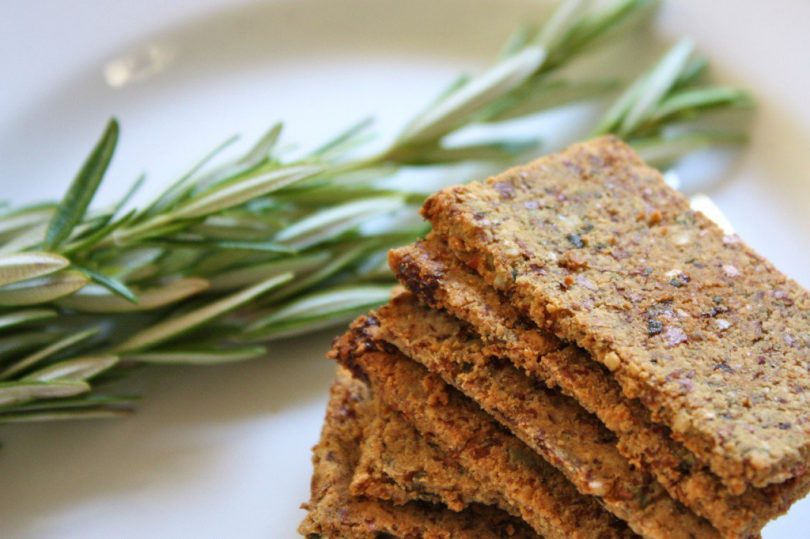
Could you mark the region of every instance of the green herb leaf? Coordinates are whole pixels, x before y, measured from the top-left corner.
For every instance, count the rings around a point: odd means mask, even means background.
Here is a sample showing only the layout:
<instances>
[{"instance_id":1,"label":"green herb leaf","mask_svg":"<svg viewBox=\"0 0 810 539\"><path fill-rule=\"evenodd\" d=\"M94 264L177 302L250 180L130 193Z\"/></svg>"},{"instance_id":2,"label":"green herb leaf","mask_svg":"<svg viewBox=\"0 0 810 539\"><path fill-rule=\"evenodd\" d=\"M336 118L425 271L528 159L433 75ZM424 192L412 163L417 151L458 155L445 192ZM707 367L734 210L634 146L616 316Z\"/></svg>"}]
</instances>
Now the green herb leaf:
<instances>
[{"instance_id":1,"label":"green herb leaf","mask_svg":"<svg viewBox=\"0 0 810 539\"><path fill-rule=\"evenodd\" d=\"M90 249L101 241L109 238L114 235L117 229L124 227L136 217L137 210L133 209L128 213L117 220L108 222L93 231L74 240L61 248L62 252L69 256L75 253L84 250Z\"/></svg>"},{"instance_id":2,"label":"green herb leaf","mask_svg":"<svg viewBox=\"0 0 810 539\"><path fill-rule=\"evenodd\" d=\"M29 252L25 253L20 253L0 255L0 286L6 285L50 274L65 268L70 265L70 261L61 256L55 254L43 252Z\"/></svg>"},{"instance_id":3,"label":"green herb leaf","mask_svg":"<svg viewBox=\"0 0 810 539\"><path fill-rule=\"evenodd\" d=\"M176 209L173 213L173 217L177 219L187 219L206 216L244 203L255 198L260 197L294 183L313 176L322 170L320 166L307 165L286 167L219 186L206 193L200 195L192 201Z\"/></svg>"},{"instance_id":4,"label":"green herb leaf","mask_svg":"<svg viewBox=\"0 0 810 539\"><path fill-rule=\"evenodd\" d=\"M324 328L352 317L366 310L380 305L389 299L391 292L391 286L364 285L339 287L307 295L293 301L253 323L246 331L246 339L255 341L294 335L300 332Z\"/></svg>"},{"instance_id":5,"label":"green herb leaf","mask_svg":"<svg viewBox=\"0 0 810 539\"><path fill-rule=\"evenodd\" d=\"M453 79L429 104L422 112L415 116L407 126L404 131L409 130L411 125L419 123L431 112L434 107L443 101L449 96L469 83L471 79L471 76L467 74L461 74Z\"/></svg>"},{"instance_id":6,"label":"green herb leaf","mask_svg":"<svg viewBox=\"0 0 810 539\"><path fill-rule=\"evenodd\" d=\"M0 424L63 421L68 420L111 419L129 416L133 410L117 408L98 408L94 409L88 408L89 409L71 410L57 410L42 412L0 413Z\"/></svg>"},{"instance_id":7,"label":"green herb leaf","mask_svg":"<svg viewBox=\"0 0 810 539\"><path fill-rule=\"evenodd\" d=\"M27 369L43 360L92 337L98 334L100 330L99 328L93 328L82 331L67 336L19 360L0 372L0 379L4 380L14 375Z\"/></svg>"},{"instance_id":8,"label":"green herb leaf","mask_svg":"<svg viewBox=\"0 0 810 539\"><path fill-rule=\"evenodd\" d=\"M312 155L318 157L328 157L333 154L342 152L347 146L351 146L353 141L357 139L358 135L366 131L373 123L373 118L366 118L353 125L343 132L314 151Z\"/></svg>"},{"instance_id":9,"label":"green herb leaf","mask_svg":"<svg viewBox=\"0 0 810 539\"><path fill-rule=\"evenodd\" d=\"M498 58L504 59L514 55L527 46L537 35L537 29L534 25L528 24L522 24L510 35L500 53Z\"/></svg>"},{"instance_id":10,"label":"green herb leaf","mask_svg":"<svg viewBox=\"0 0 810 539\"><path fill-rule=\"evenodd\" d=\"M497 97L503 96L524 82L541 66L547 55L546 50L539 46L530 46L499 63L483 74L475 78L448 96L408 128L400 137L399 145L407 145L428 142L440 138L457 127L467 118Z\"/></svg>"},{"instance_id":11,"label":"green herb leaf","mask_svg":"<svg viewBox=\"0 0 810 539\"><path fill-rule=\"evenodd\" d=\"M120 250L117 249L106 252L103 256L97 256L95 259L105 272L116 277L117 279L132 282L137 281L144 267L153 266L161 256L165 255L165 251L162 247L146 246Z\"/></svg>"},{"instance_id":12,"label":"green herb leaf","mask_svg":"<svg viewBox=\"0 0 810 539\"><path fill-rule=\"evenodd\" d=\"M21 306L45 303L73 293L85 286L90 280L81 273L73 270L64 270L57 273L0 287L0 306Z\"/></svg>"},{"instance_id":13,"label":"green herb leaf","mask_svg":"<svg viewBox=\"0 0 810 539\"><path fill-rule=\"evenodd\" d=\"M26 310L19 310L10 312L6 314L0 315L0 331L30 323L53 318L57 316L57 311L50 309L28 309Z\"/></svg>"},{"instance_id":14,"label":"green herb leaf","mask_svg":"<svg viewBox=\"0 0 810 539\"><path fill-rule=\"evenodd\" d=\"M100 285L127 301L133 304L137 304L139 300L135 293L122 282L116 279L86 267L77 265L76 268L89 277L95 283Z\"/></svg>"},{"instance_id":15,"label":"green herb leaf","mask_svg":"<svg viewBox=\"0 0 810 539\"><path fill-rule=\"evenodd\" d=\"M177 364L210 365L228 363L253 359L267 355L267 349L263 346L250 346L216 350L208 348L159 350L148 352L138 352L127 354L126 359L140 362L158 364Z\"/></svg>"},{"instance_id":16,"label":"green herb leaf","mask_svg":"<svg viewBox=\"0 0 810 539\"><path fill-rule=\"evenodd\" d=\"M506 97L495 102L490 106L483 110L477 120L484 123L501 122L532 115L547 110L603 95L617 87L616 81L587 81L549 80L533 85L527 85L516 90Z\"/></svg>"},{"instance_id":17,"label":"green herb leaf","mask_svg":"<svg viewBox=\"0 0 810 539\"><path fill-rule=\"evenodd\" d=\"M121 313L150 311L171 305L196 295L208 289L210 285L207 280L199 278L181 278L158 287L137 290L138 302L134 303L117 295L109 293L108 289L98 286L89 286L77 293L61 299L57 302L59 306L87 313Z\"/></svg>"},{"instance_id":18,"label":"green herb leaf","mask_svg":"<svg viewBox=\"0 0 810 539\"><path fill-rule=\"evenodd\" d=\"M635 15L645 15L645 8L656 5L656 0L614 0L608 2L604 2L595 9L585 14L578 20L571 21L567 31L559 41L549 60L548 65L556 67L569 60L575 55L581 53L590 48L594 48L613 34L624 25L629 26Z\"/></svg>"},{"instance_id":19,"label":"green herb leaf","mask_svg":"<svg viewBox=\"0 0 810 539\"><path fill-rule=\"evenodd\" d=\"M92 378L98 374L116 365L118 361L118 357L111 355L102 355L100 356L86 356L60 361L59 362L26 375L22 380L41 381L64 380L87 380Z\"/></svg>"},{"instance_id":20,"label":"green herb leaf","mask_svg":"<svg viewBox=\"0 0 810 539\"><path fill-rule=\"evenodd\" d=\"M294 274L289 273L273 277L251 287L231 295L198 309L175 317L157 324L139 332L115 348L118 353L128 353L147 349L157 344L175 337L234 309L291 280Z\"/></svg>"},{"instance_id":21,"label":"green herb leaf","mask_svg":"<svg viewBox=\"0 0 810 539\"><path fill-rule=\"evenodd\" d=\"M110 215L113 218L126 207L135 195L144 185L146 178L145 173L141 173L136 179L124 195L114 207Z\"/></svg>"},{"instance_id":22,"label":"green herb leaf","mask_svg":"<svg viewBox=\"0 0 810 539\"><path fill-rule=\"evenodd\" d=\"M753 106L753 101L747 92L735 88L724 86L713 86L709 87L689 89L680 91L664 99L651 118L656 123L670 117L687 113L695 114L700 111L716 108Z\"/></svg>"},{"instance_id":23,"label":"green herb leaf","mask_svg":"<svg viewBox=\"0 0 810 539\"><path fill-rule=\"evenodd\" d=\"M653 114L656 107L677 81L686 65L694 48L693 43L687 39L683 39L671 48L645 79L636 96L623 119L619 128L618 134L625 136L632 132L640 124Z\"/></svg>"},{"instance_id":24,"label":"green herb leaf","mask_svg":"<svg viewBox=\"0 0 810 539\"><path fill-rule=\"evenodd\" d=\"M277 123L270 128L248 152L237 160L221 165L193 180L194 186L190 193L201 192L208 188L243 176L263 165L272 162L272 154L276 147L283 128L283 123Z\"/></svg>"},{"instance_id":25,"label":"green herb leaf","mask_svg":"<svg viewBox=\"0 0 810 539\"><path fill-rule=\"evenodd\" d=\"M524 139L526 140L501 141L490 143L472 144L463 146L445 147L434 146L430 148L406 147L396 153L397 162L410 165L428 165L454 163L464 161L499 161L512 159L529 151L538 149L540 142L536 139Z\"/></svg>"},{"instance_id":26,"label":"green herb leaf","mask_svg":"<svg viewBox=\"0 0 810 539\"><path fill-rule=\"evenodd\" d=\"M257 166L270 157L277 145L283 130L283 123L277 121L257 142L237 163L246 168Z\"/></svg>"},{"instance_id":27,"label":"green herb leaf","mask_svg":"<svg viewBox=\"0 0 810 539\"><path fill-rule=\"evenodd\" d=\"M47 205L43 207L39 206L28 208L23 208L12 213L0 217L0 241L4 241L11 237L15 236L27 231L45 226L53 214L55 205Z\"/></svg>"},{"instance_id":28,"label":"green herb leaf","mask_svg":"<svg viewBox=\"0 0 810 539\"><path fill-rule=\"evenodd\" d=\"M316 269L324 266L334 254L331 250L325 250L306 253L271 261L242 266L221 273L212 278L212 290L217 291L230 290L249 285L268 278L290 272L295 274L298 279Z\"/></svg>"},{"instance_id":29,"label":"green herb leaf","mask_svg":"<svg viewBox=\"0 0 810 539\"><path fill-rule=\"evenodd\" d=\"M8 407L40 399L53 399L70 397L90 391L90 387L86 382L78 381L56 381L48 382L22 381L20 382L0 382L0 407Z\"/></svg>"},{"instance_id":30,"label":"green herb leaf","mask_svg":"<svg viewBox=\"0 0 810 539\"><path fill-rule=\"evenodd\" d=\"M209 249L226 249L255 251L267 253L288 254L293 254L297 251L289 246L274 242L266 241L214 240L203 238L192 237L188 238L181 237L179 238L167 238L161 242L170 245L178 245L194 247L201 247Z\"/></svg>"},{"instance_id":31,"label":"green herb leaf","mask_svg":"<svg viewBox=\"0 0 810 539\"><path fill-rule=\"evenodd\" d=\"M279 291L268 296L267 301L276 302L294 295L328 279L344 269L355 263L373 247L374 243L370 242L363 242L342 252L336 252L335 256L327 263L321 267L305 276L300 276L295 282Z\"/></svg>"},{"instance_id":32,"label":"green herb leaf","mask_svg":"<svg viewBox=\"0 0 810 539\"><path fill-rule=\"evenodd\" d=\"M541 29L536 38L535 42L546 50L551 50L559 46L560 42L568 35L572 28L581 18L582 13L587 3L585 0L563 0L553 12L551 16Z\"/></svg>"},{"instance_id":33,"label":"green herb leaf","mask_svg":"<svg viewBox=\"0 0 810 539\"><path fill-rule=\"evenodd\" d=\"M192 168L166 189L150 204L141 212L138 214L139 220L147 218L170 208L179 201L183 199L184 195L190 191L196 179L196 173L200 170L208 163L227 148L237 141L239 137L235 136L231 136L208 153L199 161L192 166Z\"/></svg>"},{"instance_id":34,"label":"green herb leaf","mask_svg":"<svg viewBox=\"0 0 810 539\"><path fill-rule=\"evenodd\" d=\"M17 332L6 336L0 337L0 359L5 360L19 355L37 347L37 346L49 343L60 338L65 334L61 331L45 330L35 330L24 332Z\"/></svg>"},{"instance_id":35,"label":"green herb leaf","mask_svg":"<svg viewBox=\"0 0 810 539\"><path fill-rule=\"evenodd\" d=\"M329 208L312 214L302 219L278 233L274 239L295 249L302 250L342 234L369 220L373 216L389 214L406 206L405 202L401 196L385 196L358 200Z\"/></svg>"},{"instance_id":36,"label":"green herb leaf","mask_svg":"<svg viewBox=\"0 0 810 539\"><path fill-rule=\"evenodd\" d=\"M116 119L111 119L108 124L101 138L85 162L53 216L47 230L44 243L47 250L54 250L69 237L74 228L82 219L108 167L118 141L119 128Z\"/></svg>"},{"instance_id":37,"label":"green herb leaf","mask_svg":"<svg viewBox=\"0 0 810 539\"><path fill-rule=\"evenodd\" d=\"M15 406L16 411L24 412L47 411L76 409L97 408L129 407L138 402L141 397L134 395L106 395L97 393L93 394L82 395L74 398L66 398L57 400L49 401L32 402Z\"/></svg>"}]
</instances>

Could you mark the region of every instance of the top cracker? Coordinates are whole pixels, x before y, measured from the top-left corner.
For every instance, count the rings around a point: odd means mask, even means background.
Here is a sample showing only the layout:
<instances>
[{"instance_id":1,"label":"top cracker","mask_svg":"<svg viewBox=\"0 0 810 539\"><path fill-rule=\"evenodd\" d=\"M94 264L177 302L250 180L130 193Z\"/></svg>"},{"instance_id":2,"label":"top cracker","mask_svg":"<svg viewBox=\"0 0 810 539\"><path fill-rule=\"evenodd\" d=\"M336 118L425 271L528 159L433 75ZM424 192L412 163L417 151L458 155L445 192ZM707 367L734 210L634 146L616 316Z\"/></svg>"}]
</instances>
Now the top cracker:
<instances>
[{"instance_id":1,"label":"top cracker","mask_svg":"<svg viewBox=\"0 0 810 539\"><path fill-rule=\"evenodd\" d=\"M612 371L628 397L639 397L659 421L667 424L681 441L729 484L763 486L805 473L810 444L810 294L734 236L729 236L701 213L691 210L687 199L667 186L659 172L645 164L626 144L611 136L572 146L565 151L507 171L486 181L444 189L428 199L422 210L438 235L445 236L452 251L513 301L538 324L585 348Z\"/></svg>"}]
</instances>

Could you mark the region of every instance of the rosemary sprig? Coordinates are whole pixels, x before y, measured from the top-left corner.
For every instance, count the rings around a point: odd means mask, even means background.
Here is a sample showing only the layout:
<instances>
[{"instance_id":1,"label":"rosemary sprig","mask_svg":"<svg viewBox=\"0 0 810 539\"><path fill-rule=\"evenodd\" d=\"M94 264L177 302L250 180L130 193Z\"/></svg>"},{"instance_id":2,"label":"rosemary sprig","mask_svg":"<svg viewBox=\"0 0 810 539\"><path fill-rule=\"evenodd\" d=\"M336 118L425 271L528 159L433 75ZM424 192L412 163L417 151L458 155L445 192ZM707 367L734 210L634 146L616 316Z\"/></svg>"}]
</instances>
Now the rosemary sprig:
<instances>
[{"instance_id":1,"label":"rosemary sprig","mask_svg":"<svg viewBox=\"0 0 810 539\"><path fill-rule=\"evenodd\" d=\"M694 46L690 40L682 39L666 52L660 60L648 71L640 75L619 97L605 114L592 133L596 135L614 133L624 138L634 146L647 161L663 168L670 165L684 155L712 146L743 143L746 139L745 133L703 125L699 123L710 111L751 108L754 101L747 92L736 88L706 84L702 77L707 67L707 60L694 54Z\"/></svg>"},{"instance_id":2,"label":"rosemary sprig","mask_svg":"<svg viewBox=\"0 0 810 539\"><path fill-rule=\"evenodd\" d=\"M474 161L505 165L538 148L534 140L501 137L484 142L453 144L454 135L474 124L489 124L531 116L546 109L604 94L614 86L602 81L570 81L558 73L595 45L613 39L626 22L652 2L645 0L611 0L596 10L585 1L567 0L539 27L528 26L516 32L492 67L475 77L460 77L410 123L382 153L362 155L371 122L363 120L310 152L287 159L278 148L283 126L275 124L246 154L214 168L208 163L233 141L227 140L142 208L130 208L130 199L144 182L140 177L117 205L95 210L90 205L115 150L119 125L112 119L61 202L0 211L0 423L119 416L131 410L135 400L109 394L111 383L133 363L177 363L206 364L245 360L267 354L266 342L325 328L345 321L387 299L393 281L385 266L385 251L420 236L426 229L412 220L425 194L395 180L400 171L426 166L440 180L445 166ZM640 76L608 110L594 132L619 134L648 154L668 163L696 148L737 140L738 136L684 128L710 111L749 103L739 90L700 83L706 62L693 57L689 42L676 45L653 69Z\"/></svg>"}]
</instances>

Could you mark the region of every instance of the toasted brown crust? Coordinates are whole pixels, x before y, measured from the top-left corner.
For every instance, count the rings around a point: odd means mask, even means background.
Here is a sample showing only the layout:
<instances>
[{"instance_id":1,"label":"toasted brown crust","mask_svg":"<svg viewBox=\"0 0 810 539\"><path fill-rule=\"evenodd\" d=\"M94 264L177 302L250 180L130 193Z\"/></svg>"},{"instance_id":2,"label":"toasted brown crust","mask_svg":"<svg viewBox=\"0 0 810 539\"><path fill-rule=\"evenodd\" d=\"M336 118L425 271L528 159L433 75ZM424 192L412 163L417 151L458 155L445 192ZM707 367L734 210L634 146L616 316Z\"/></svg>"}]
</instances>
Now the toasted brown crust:
<instances>
[{"instance_id":1,"label":"toasted brown crust","mask_svg":"<svg viewBox=\"0 0 810 539\"><path fill-rule=\"evenodd\" d=\"M507 503L500 494L477 481L454 459L426 440L395 410L375 396L373 417L366 425L359 463L355 471L351 486L352 495L389 500L398 505L417 500L443 504L455 512L475 503L497 507L519 517L518 511Z\"/></svg>"},{"instance_id":2,"label":"toasted brown crust","mask_svg":"<svg viewBox=\"0 0 810 539\"><path fill-rule=\"evenodd\" d=\"M651 476L636 469L617 451L615 437L599 421L571 399L532 380L508 361L498 357L465 325L447 314L421 306L410 293L404 293L374 313L380 325L372 330L375 337L390 343L464 393L562 472L581 493L597 496L606 509L627 522L635 532L647 537L718 537L717 531L705 521L673 500Z\"/></svg>"},{"instance_id":3,"label":"toasted brown crust","mask_svg":"<svg viewBox=\"0 0 810 539\"><path fill-rule=\"evenodd\" d=\"M522 517L546 537L594 537L603 538L632 536L626 525L602 509L592 498L580 495L564 477L496 423L470 401L389 345L374 341L370 337L374 324L374 318L361 317L347 334L336 340L331 356L369 379L376 393L390 406L397 409L424 437L458 462L480 482L498 490L508 503L519 510Z\"/></svg>"},{"instance_id":4,"label":"toasted brown crust","mask_svg":"<svg viewBox=\"0 0 810 539\"><path fill-rule=\"evenodd\" d=\"M445 189L428 199L422 210L438 233L448 238L450 248L497 289L506 292L536 323L583 347L611 370L628 397L639 397L657 421L665 422L676 436L738 494L749 483L760 487L804 474L810 454L810 370L810 295L735 237L729 237L701 213L690 210L687 199L665 185L659 173L644 164L630 148L614 138L607 137L569 147L566 151L514 169L483 182Z\"/></svg>"},{"instance_id":5,"label":"toasted brown crust","mask_svg":"<svg viewBox=\"0 0 810 539\"><path fill-rule=\"evenodd\" d=\"M464 266L450 254L443 242L434 236L415 244L392 251L388 258L399 279L433 307L443 309L471 325L489 344L493 344L518 367L578 400L590 412L595 414L619 437L618 449L630 461L651 471L672 496L706 518L727 537L746 537L756 535L767 521L785 512L791 504L804 496L810 487L810 476L806 474L789 482L760 489L749 488L743 496L733 496L713 474L682 446L669 437L667 429L652 422L646 409L637 401L624 398L619 386L606 370L575 346L565 345L552 336L522 319L516 309L476 274Z\"/></svg>"},{"instance_id":6,"label":"toasted brown crust","mask_svg":"<svg viewBox=\"0 0 810 539\"><path fill-rule=\"evenodd\" d=\"M501 511L483 506L471 507L458 514L442 507L414 503L398 506L383 501L350 497L349 486L358 458L364 423L369 417L369 394L366 385L355 380L343 369L339 369L336 380L332 387L325 422L320 442L313 449L313 472L310 501L302 506L309 512L297 531L308 537L363 539L376 539L385 534L395 537L448 539L457 537L474 538L533 537L533 533L517 520Z\"/></svg>"}]
</instances>

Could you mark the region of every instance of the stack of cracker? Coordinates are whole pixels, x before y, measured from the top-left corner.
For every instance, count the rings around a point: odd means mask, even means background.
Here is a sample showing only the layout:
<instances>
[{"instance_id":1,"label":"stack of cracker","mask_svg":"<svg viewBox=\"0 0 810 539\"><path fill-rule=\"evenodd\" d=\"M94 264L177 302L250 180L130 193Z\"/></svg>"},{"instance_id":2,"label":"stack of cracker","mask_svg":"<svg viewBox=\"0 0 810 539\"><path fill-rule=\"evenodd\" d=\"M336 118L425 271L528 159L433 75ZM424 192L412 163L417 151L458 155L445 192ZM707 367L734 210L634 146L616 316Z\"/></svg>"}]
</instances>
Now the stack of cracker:
<instances>
[{"instance_id":1,"label":"stack of cracker","mask_svg":"<svg viewBox=\"0 0 810 539\"><path fill-rule=\"evenodd\" d=\"M315 463L309 514L299 530L306 535L329 537L561 537L757 538L763 525L783 512L810 490L810 294L733 236L726 235L673 190L625 144L610 136L582 144L479 183L447 188L428 199L422 211L434 229L426 239L389 253L391 266L403 286L388 304L354 322L329 353L340 365Z\"/></svg>"}]
</instances>

